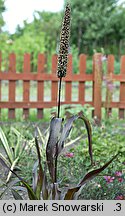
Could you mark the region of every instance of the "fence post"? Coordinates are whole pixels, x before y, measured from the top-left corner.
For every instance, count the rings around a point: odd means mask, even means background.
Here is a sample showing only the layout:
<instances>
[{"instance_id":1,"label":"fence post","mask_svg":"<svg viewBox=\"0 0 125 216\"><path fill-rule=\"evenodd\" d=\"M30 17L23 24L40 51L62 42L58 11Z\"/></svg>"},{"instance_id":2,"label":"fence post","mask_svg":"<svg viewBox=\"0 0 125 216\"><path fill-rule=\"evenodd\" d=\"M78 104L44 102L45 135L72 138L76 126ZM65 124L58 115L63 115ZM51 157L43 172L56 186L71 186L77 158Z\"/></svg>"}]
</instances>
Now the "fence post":
<instances>
[{"instance_id":1,"label":"fence post","mask_svg":"<svg viewBox=\"0 0 125 216\"><path fill-rule=\"evenodd\" d=\"M66 81L65 84L65 102L69 104L71 104L72 98L72 82L70 81ZM69 54L68 59L67 69L67 73L66 77L71 77L72 75L72 56L73 55Z\"/></svg>"},{"instance_id":2,"label":"fence post","mask_svg":"<svg viewBox=\"0 0 125 216\"><path fill-rule=\"evenodd\" d=\"M44 100L44 81L38 80L37 85L37 101L39 102L43 102ZM45 71L45 65L46 61L45 56L44 54L39 54L38 57L38 62L37 73L39 74L43 74ZM38 108L37 111L37 117L38 119L42 119L43 117L43 108Z\"/></svg>"},{"instance_id":3,"label":"fence post","mask_svg":"<svg viewBox=\"0 0 125 216\"><path fill-rule=\"evenodd\" d=\"M107 78L106 78L110 85L113 86L113 80L112 80L114 69L114 56L112 55L108 55L107 64ZM108 85L106 85L106 99L105 104L106 116L109 117L110 113L111 115L112 109L110 106L110 104L112 101L112 91Z\"/></svg>"},{"instance_id":4,"label":"fence post","mask_svg":"<svg viewBox=\"0 0 125 216\"><path fill-rule=\"evenodd\" d=\"M125 95L124 97L125 93L125 82L120 82L120 102L124 102L125 100ZM125 55L121 57L121 63L120 74L124 76L125 76ZM124 108L119 108L119 117L120 119L124 119Z\"/></svg>"},{"instance_id":5,"label":"fence post","mask_svg":"<svg viewBox=\"0 0 125 216\"><path fill-rule=\"evenodd\" d=\"M81 54L79 57L79 61L80 59L79 64L79 68L80 76L83 77L86 73L86 55L85 54ZM84 101L85 103L85 81L79 81L79 102L83 103Z\"/></svg>"},{"instance_id":6,"label":"fence post","mask_svg":"<svg viewBox=\"0 0 125 216\"><path fill-rule=\"evenodd\" d=\"M93 71L94 75L93 92L93 96L94 112L94 116L96 116L98 124L99 123L100 123L102 115L101 111L102 103L102 54L100 53L96 53L95 55L94 53L93 62Z\"/></svg>"}]
</instances>

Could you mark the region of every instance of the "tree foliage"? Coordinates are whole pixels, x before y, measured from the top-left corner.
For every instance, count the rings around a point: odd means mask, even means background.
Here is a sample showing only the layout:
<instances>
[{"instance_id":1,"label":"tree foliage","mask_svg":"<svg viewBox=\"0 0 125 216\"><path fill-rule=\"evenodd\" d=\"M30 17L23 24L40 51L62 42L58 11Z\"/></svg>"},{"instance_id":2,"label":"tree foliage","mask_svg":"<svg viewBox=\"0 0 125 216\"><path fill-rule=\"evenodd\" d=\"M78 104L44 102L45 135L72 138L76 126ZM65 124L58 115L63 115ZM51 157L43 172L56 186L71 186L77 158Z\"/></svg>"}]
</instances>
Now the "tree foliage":
<instances>
[{"instance_id":1,"label":"tree foliage","mask_svg":"<svg viewBox=\"0 0 125 216\"><path fill-rule=\"evenodd\" d=\"M75 43L79 50L79 52L81 52L85 51L85 47L90 47L90 46L95 48L99 46L110 46L115 41L119 42L121 38L125 37L120 33L124 32L125 28L122 23L125 22L124 9L123 7L118 6L118 0L98 0L94 1L90 0L73 0L71 1L72 13L72 34L71 32L72 38L71 37L73 45ZM122 17L122 21L121 23L121 16Z\"/></svg>"},{"instance_id":2,"label":"tree foliage","mask_svg":"<svg viewBox=\"0 0 125 216\"><path fill-rule=\"evenodd\" d=\"M17 26L15 34L8 36L4 34L3 39L1 38L3 46L1 44L2 53L4 52L5 59L7 57L8 53L14 52L17 56L17 61L19 61L21 66L21 64L23 60L23 54L27 52L32 53L32 60L33 70L36 70L37 60L38 53L44 53L49 57L48 62L50 62L48 66L50 67L51 63L50 59L53 53L55 53L57 48L57 44L59 39L59 34L61 23L61 13L43 12L36 11L35 13L34 11L34 21L30 23L28 23L25 19L23 27ZM18 69L18 70L22 71L22 67L17 65Z\"/></svg>"},{"instance_id":3,"label":"tree foliage","mask_svg":"<svg viewBox=\"0 0 125 216\"><path fill-rule=\"evenodd\" d=\"M70 0L71 7L71 11L72 19L71 24L70 49L75 59L76 64L77 56L78 54L83 52L89 54L93 54L93 50L95 49L99 52L101 47L103 47L106 53L119 54L123 54L125 49L125 7L118 4L118 0L95 0L97 1L89 0ZM17 26L16 32L12 35L10 35L6 32L2 33L0 39L0 50L2 50L2 53L6 53L5 57L11 52L15 52L19 58L20 64L22 61L24 52L30 52L34 57L33 63L36 69L37 56L40 51L46 53L48 59L49 67L50 68L51 63L50 59L53 53L58 52L58 46L60 38L60 31L62 19L62 12L55 13L42 11L34 11L34 20L29 24L25 19L23 27ZM0 0L0 28L2 27L3 23L2 13L5 9L4 4L4 0Z\"/></svg>"},{"instance_id":4,"label":"tree foliage","mask_svg":"<svg viewBox=\"0 0 125 216\"><path fill-rule=\"evenodd\" d=\"M4 24L4 22L2 14L5 10L4 2L6 2L4 0L0 0L0 31L1 33L1 28Z\"/></svg>"}]
</instances>

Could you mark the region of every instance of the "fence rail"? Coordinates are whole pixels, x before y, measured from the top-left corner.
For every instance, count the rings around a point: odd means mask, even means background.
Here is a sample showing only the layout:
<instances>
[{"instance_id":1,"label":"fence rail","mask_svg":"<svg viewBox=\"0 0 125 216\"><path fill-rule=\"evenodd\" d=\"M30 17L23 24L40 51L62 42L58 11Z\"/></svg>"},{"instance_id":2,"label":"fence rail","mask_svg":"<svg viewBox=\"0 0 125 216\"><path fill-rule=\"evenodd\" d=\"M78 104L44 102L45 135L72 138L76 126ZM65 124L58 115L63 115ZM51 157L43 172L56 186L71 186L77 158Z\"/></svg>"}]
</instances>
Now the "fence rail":
<instances>
[{"instance_id":1,"label":"fence rail","mask_svg":"<svg viewBox=\"0 0 125 216\"><path fill-rule=\"evenodd\" d=\"M52 62L51 73L47 73L45 69L46 59L44 54L39 54L38 56L37 73L31 72L31 55L26 53L24 56L23 69L23 73L16 73L16 55L13 53L9 55L9 66L7 72L2 71L1 67L2 63L2 54L0 54L0 110L6 108L8 109L8 117L14 120L15 116L15 109L22 108L24 117L27 118L29 117L29 111L32 107L37 109L37 115L39 119L43 117L43 108L50 108L56 106L57 104L58 79L56 75L57 63L57 55L52 55ZM83 105L85 104L89 104L94 107L94 115L101 119L102 113L101 109L102 107L110 109L110 113L113 108L119 108L119 118L124 118L125 100L125 56L121 57L120 69L120 73L118 75L114 74L114 55L109 55L107 59L107 66L108 76L111 82L118 81L120 82L119 97L119 101L115 102L111 99L108 105L106 101L102 101L102 85L103 73L102 56L99 52L93 56L93 65L91 74L86 74L86 67L87 57L84 53L79 56L79 70L77 74L73 74L72 65L72 57L70 54L69 57L67 71L67 76L63 80L65 84L65 99L61 104L79 104ZM16 101L16 81L20 81L18 80L22 80L23 84L23 101ZM30 81L37 81L37 101L30 101ZM44 81L51 81L51 101L44 101ZM1 92L1 84L3 80L7 80L9 84L8 85L8 101L1 100L2 97ZM92 101L85 101L85 84L87 81L92 82ZM73 102L72 98L72 82L78 82L78 100Z\"/></svg>"}]
</instances>

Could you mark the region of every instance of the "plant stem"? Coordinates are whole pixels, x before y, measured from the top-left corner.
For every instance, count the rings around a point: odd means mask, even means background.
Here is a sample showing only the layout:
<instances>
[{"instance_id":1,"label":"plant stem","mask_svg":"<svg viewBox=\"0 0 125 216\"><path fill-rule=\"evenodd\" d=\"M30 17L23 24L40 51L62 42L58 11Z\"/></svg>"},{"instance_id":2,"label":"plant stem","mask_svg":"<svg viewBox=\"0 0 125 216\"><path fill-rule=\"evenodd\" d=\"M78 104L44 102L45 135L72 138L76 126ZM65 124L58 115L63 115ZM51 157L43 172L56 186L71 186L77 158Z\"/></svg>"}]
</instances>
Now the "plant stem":
<instances>
[{"instance_id":1,"label":"plant stem","mask_svg":"<svg viewBox=\"0 0 125 216\"><path fill-rule=\"evenodd\" d=\"M60 116L60 109L61 95L61 89L62 77L60 77L59 82L58 95L58 113L57 118L61 117ZM56 151L55 164L55 177L54 181L56 184L57 180L57 165L58 151L58 144L56 144Z\"/></svg>"},{"instance_id":2,"label":"plant stem","mask_svg":"<svg viewBox=\"0 0 125 216\"><path fill-rule=\"evenodd\" d=\"M60 114L60 105L61 93L61 89L62 77L60 77L59 82L59 87L58 91L59 89L58 96L58 113L57 117L59 118Z\"/></svg>"}]
</instances>

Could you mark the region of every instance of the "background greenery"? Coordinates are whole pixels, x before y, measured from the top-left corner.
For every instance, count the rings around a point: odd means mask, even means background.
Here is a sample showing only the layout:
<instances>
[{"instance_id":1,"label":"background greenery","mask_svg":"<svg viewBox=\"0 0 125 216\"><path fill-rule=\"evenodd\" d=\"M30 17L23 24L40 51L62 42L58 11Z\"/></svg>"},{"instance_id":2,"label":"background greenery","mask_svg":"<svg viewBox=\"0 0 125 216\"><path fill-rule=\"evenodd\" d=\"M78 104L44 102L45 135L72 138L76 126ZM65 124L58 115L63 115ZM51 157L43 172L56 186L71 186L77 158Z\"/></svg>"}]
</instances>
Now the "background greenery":
<instances>
[{"instance_id":1,"label":"background greenery","mask_svg":"<svg viewBox=\"0 0 125 216\"><path fill-rule=\"evenodd\" d=\"M125 41L124 37L125 33L125 7L118 4L118 0L98 0L94 1L90 0L71 0L72 16L70 47L69 52L73 54L74 58L74 67L76 64L79 53L85 53L89 56L93 55L93 50L95 49L100 52L101 47L103 47L106 54L115 54L117 61L121 55L124 54L125 46ZM51 64L50 60L53 53L58 53L58 47L60 36L60 29L62 17L62 11L57 13L41 11L34 11L34 18L33 22L29 23L25 20L23 28L18 25L14 34L10 34L2 31L2 27L5 24L2 15L5 10L6 10L4 6L5 0L0 0L0 49L3 54L3 61L2 66L3 70L7 70L8 65L7 62L8 54L14 51L17 55L17 70L21 72L22 68L23 54L26 52L30 52L32 55L32 70L36 71L37 65L37 57L38 53L43 52L47 55L47 64L49 71Z\"/></svg>"}]
</instances>

